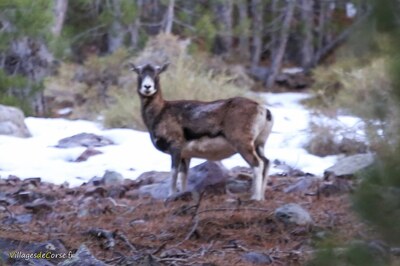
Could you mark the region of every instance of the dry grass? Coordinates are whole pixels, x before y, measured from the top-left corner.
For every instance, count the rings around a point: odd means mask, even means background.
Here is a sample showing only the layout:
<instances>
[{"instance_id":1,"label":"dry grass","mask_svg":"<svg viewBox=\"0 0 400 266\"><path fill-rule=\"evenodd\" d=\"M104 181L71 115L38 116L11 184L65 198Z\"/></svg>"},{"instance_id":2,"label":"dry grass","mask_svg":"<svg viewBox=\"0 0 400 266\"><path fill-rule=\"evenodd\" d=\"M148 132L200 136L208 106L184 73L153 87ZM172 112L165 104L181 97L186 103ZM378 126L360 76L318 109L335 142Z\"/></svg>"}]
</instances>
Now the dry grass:
<instances>
[{"instance_id":1,"label":"dry grass","mask_svg":"<svg viewBox=\"0 0 400 266\"><path fill-rule=\"evenodd\" d=\"M161 77L161 84L164 98L168 100L192 99L196 100L209 101L243 95L247 91L235 85L231 76L223 73L215 73L211 70L206 70L206 63L204 58L186 55L186 51L175 37L162 35L150 42L147 48L133 61L139 64L147 63L149 62L159 64L166 62L170 62L169 68ZM131 72L129 73L124 73L125 81L122 85L122 89L114 91L112 95L114 102L104 113L105 118L104 122L107 127L131 127L144 130L145 128L141 119L139 97L136 92L136 75ZM159 47L162 43L166 43L169 45Z\"/></svg>"},{"instance_id":2,"label":"dry grass","mask_svg":"<svg viewBox=\"0 0 400 266\"><path fill-rule=\"evenodd\" d=\"M119 127L146 130L141 118L139 97L136 91L136 75L128 69L127 62L133 62L140 64L147 63L160 64L170 61L170 67L161 77L161 83L164 97L169 100L190 99L207 101L244 95L250 88L236 86L238 77L222 71L210 69L209 59L204 55L188 55L187 50L188 42L180 40L175 36L162 34L149 40L144 50L134 57L130 56L126 50L120 50L110 56L89 58L83 65L68 64L62 64L57 75L46 80L46 88L45 92L55 106L60 108L72 105L73 113L70 118L96 119L102 115L105 127Z\"/></svg>"},{"instance_id":3,"label":"dry grass","mask_svg":"<svg viewBox=\"0 0 400 266\"><path fill-rule=\"evenodd\" d=\"M322 66L315 69L313 75L315 82L312 88L316 97L306 103L324 113L337 114L337 113L354 115L362 118L367 126L367 131L372 150L385 149L396 146L393 142L398 134L398 130L400 126L395 118L399 108L393 100L391 96L391 92L392 86L386 69L387 59L382 57L369 60L367 63L360 64L355 58L354 60L342 59L333 65L328 67ZM324 129L318 129L328 135L336 134L332 128L332 132L328 132ZM391 143L386 146L385 143Z\"/></svg>"}]
</instances>

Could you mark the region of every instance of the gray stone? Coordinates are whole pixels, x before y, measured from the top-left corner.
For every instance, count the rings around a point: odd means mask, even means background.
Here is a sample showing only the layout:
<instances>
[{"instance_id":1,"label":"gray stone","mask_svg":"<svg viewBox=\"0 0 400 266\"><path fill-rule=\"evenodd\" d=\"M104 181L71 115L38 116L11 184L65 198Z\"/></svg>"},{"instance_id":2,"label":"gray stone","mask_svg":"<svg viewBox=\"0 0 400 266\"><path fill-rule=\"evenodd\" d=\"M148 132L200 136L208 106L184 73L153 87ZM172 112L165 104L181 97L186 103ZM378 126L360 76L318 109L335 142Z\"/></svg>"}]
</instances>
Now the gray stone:
<instances>
[{"instance_id":1,"label":"gray stone","mask_svg":"<svg viewBox=\"0 0 400 266\"><path fill-rule=\"evenodd\" d=\"M90 133L81 133L76 135L59 140L58 144L54 147L60 148L64 148L79 147L83 146L84 147L101 147L114 144L112 141L105 137Z\"/></svg>"},{"instance_id":2,"label":"gray stone","mask_svg":"<svg viewBox=\"0 0 400 266\"><path fill-rule=\"evenodd\" d=\"M374 155L370 153L366 153L362 154L358 154L346 157L342 159L338 160L338 162L324 171L324 175L326 179L332 176L340 177L341 176L351 176L363 169L364 169L372 164L374 160Z\"/></svg>"},{"instance_id":3,"label":"gray stone","mask_svg":"<svg viewBox=\"0 0 400 266\"><path fill-rule=\"evenodd\" d=\"M58 264L58 266L104 266L107 265L103 262L95 258L84 244L82 244L74 255L70 258Z\"/></svg>"},{"instance_id":4,"label":"gray stone","mask_svg":"<svg viewBox=\"0 0 400 266\"><path fill-rule=\"evenodd\" d=\"M3 223L7 225L18 224L27 224L31 222L32 221L32 217L33 215L29 213L25 213L27 214L18 214L13 216L15 217L7 217L7 218L3 220Z\"/></svg>"},{"instance_id":5,"label":"gray stone","mask_svg":"<svg viewBox=\"0 0 400 266\"><path fill-rule=\"evenodd\" d=\"M124 181L124 177L119 173L115 171L111 171L107 170L103 176L103 183L106 185L120 185Z\"/></svg>"},{"instance_id":6,"label":"gray stone","mask_svg":"<svg viewBox=\"0 0 400 266\"><path fill-rule=\"evenodd\" d=\"M164 182L162 183L158 183L147 185L141 186L139 189L139 193L143 195L149 195L154 198L157 199L164 199L168 198L169 190L170 185L169 182Z\"/></svg>"},{"instance_id":7,"label":"gray stone","mask_svg":"<svg viewBox=\"0 0 400 266\"><path fill-rule=\"evenodd\" d=\"M250 191L251 187L251 182L250 182L246 180L244 181L235 179L233 180L229 180L226 185L226 189L231 193L246 193Z\"/></svg>"},{"instance_id":8,"label":"gray stone","mask_svg":"<svg viewBox=\"0 0 400 266\"><path fill-rule=\"evenodd\" d=\"M48 213L52 211L53 209L53 204L48 201L41 198L39 198L33 201L34 202L24 204L24 207L34 213Z\"/></svg>"},{"instance_id":9,"label":"gray stone","mask_svg":"<svg viewBox=\"0 0 400 266\"><path fill-rule=\"evenodd\" d=\"M188 180L187 191L194 191L199 192L203 191L206 187L211 186L218 184L226 183L230 178L230 171L223 166L221 162L211 161L207 161L190 169L188 176Z\"/></svg>"},{"instance_id":10,"label":"gray stone","mask_svg":"<svg viewBox=\"0 0 400 266\"><path fill-rule=\"evenodd\" d=\"M31 135L26 125L24 120L25 118L23 112L18 108L0 105L0 135L6 135L25 138L31 136Z\"/></svg>"},{"instance_id":11,"label":"gray stone","mask_svg":"<svg viewBox=\"0 0 400 266\"><path fill-rule=\"evenodd\" d=\"M284 205L280 207L275 210L275 217L286 224L306 225L314 223L309 213L303 208L298 204L294 203L290 203Z\"/></svg>"},{"instance_id":12,"label":"gray stone","mask_svg":"<svg viewBox=\"0 0 400 266\"><path fill-rule=\"evenodd\" d=\"M83 153L79 155L77 159L75 159L75 162L80 162L87 161L90 157L104 153L91 147L88 147Z\"/></svg>"},{"instance_id":13,"label":"gray stone","mask_svg":"<svg viewBox=\"0 0 400 266\"><path fill-rule=\"evenodd\" d=\"M272 263L272 259L267 255L263 253L259 252L247 252L249 253L245 253L242 257L244 261L254 264L263 265L267 265Z\"/></svg>"},{"instance_id":14,"label":"gray stone","mask_svg":"<svg viewBox=\"0 0 400 266\"><path fill-rule=\"evenodd\" d=\"M167 181L170 177L170 172L148 171L150 172L145 172L140 175L136 180L138 182L144 185L152 184L157 183L162 183Z\"/></svg>"},{"instance_id":15,"label":"gray stone","mask_svg":"<svg viewBox=\"0 0 400 266\"><path fill-rule=\"evenodd\" d=\"M220 162L207 161L190 169L188 175L187 192L200 192L208 187L212 187L218 184L225 184L230 178L230 171L225 168ZM152 172L143 173L138 179L138 181L144 183L139 189L139 194L148 194L157 199L167 199L170 186L170 173L162 172L156 172L152 171Z\"/></svg>"},{"instance_id":16,"label":"gray stone","mask_svg":"<svg viewBox=\"0 0 400 266\"><path fill-rule=\"evenodd\" d=\"M395 256L400 257L400 247L392 247L390 250L391 254Z\"/></svg>"},{"instance_id":17,"label":"gray stone","mask_svg":"<svg viewBox=\"0 0 400 266\"><path fill-rule=\"evenodd\" d=\"M285 188L283 191L286 193L301 192L305 192L315 181L316 180L312 177L305 177L298 180L298 181Z\"/></svg>"}]
</instances>

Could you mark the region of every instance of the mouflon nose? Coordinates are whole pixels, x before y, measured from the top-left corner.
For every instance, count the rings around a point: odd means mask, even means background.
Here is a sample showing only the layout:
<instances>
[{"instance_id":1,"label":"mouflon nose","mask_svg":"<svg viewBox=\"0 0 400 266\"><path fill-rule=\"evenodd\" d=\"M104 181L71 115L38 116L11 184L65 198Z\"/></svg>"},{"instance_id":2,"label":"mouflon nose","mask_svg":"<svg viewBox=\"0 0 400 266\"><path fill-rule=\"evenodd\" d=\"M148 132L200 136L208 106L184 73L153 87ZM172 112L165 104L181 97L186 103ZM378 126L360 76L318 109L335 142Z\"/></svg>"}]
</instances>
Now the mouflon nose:
<instances>
[{"instance_id":1,"label":"mouflon nose","mask_svg":"<svg viewBox=\"0 0 400 266\"><path fill-rule=\"evenodd\" d=\"M149 89L151 88L151 85L144 85L144 88L148 90Z\"/></svg>"}]
</instances>

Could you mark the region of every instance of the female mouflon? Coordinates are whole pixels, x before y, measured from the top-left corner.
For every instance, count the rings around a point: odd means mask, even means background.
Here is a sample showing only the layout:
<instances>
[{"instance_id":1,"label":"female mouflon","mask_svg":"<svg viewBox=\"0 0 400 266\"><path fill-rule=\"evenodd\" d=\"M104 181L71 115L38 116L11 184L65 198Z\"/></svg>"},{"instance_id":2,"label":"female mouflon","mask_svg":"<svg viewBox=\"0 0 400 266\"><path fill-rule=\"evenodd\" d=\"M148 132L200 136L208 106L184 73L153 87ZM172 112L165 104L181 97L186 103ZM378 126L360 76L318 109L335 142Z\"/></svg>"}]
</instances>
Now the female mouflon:
<instances>
[{"instance_id":1,"label":"female mouflon","mask_svg":"<svg viewBox=\"0 0 400 266\"><path fill-rule=\"evenodd\" d=\"M131 69L137 73L138 84L137 88L141 103L141 112L143 120L149 131L152 142L157 149L170 155L172 161L170 195L177 193L177 178L179 174L182 186L182 191L186 190L187 175L191 158L196 157L211 160L220 160L231 156L238 152L252 168L254 173L252 199L257 200L263 200L268 178L269 161L264 155L264 147L271 130L273 123L271 112L263 106L249 99L237 97L209 102L204 102L187 100L169 101L163 99L160 84L159 75L168 68L168 63L158 67L151 64L139 66L130 63Z\"/></svg>"}]
</instances>

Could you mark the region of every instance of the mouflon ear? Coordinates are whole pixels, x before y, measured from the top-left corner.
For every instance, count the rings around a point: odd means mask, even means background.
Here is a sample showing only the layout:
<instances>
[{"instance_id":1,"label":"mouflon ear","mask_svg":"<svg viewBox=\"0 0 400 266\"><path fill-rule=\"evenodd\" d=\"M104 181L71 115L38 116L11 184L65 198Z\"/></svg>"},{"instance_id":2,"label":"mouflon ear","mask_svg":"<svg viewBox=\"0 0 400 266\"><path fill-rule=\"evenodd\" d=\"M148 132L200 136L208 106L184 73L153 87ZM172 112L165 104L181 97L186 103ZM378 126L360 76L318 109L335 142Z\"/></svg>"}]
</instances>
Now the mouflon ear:
<instances>
[{"instance_id":1,"label":"mouflon ear","mask_svg":"<svg viewBox=\"0 0 400 266\"><path fill-rule=\"evenodd\" d=\"M138 66L136 66L136 65L132 63L128 63L128 65L131 71L133 71L137 73L138 75L140 72L142 67Z\"/></svg>"},{"instance_id":2,"label":"mouflon ear","mask_svg":"<svg viewBox=\"0 0 400 266\"><path fill-rule=\"evenodd\" d=\"M161 73L165 71L166 71L170 63L168 62L164 64L160 67L161 66L157 66L156 68L159 75Z\"/></svg>"}]
</instances>

